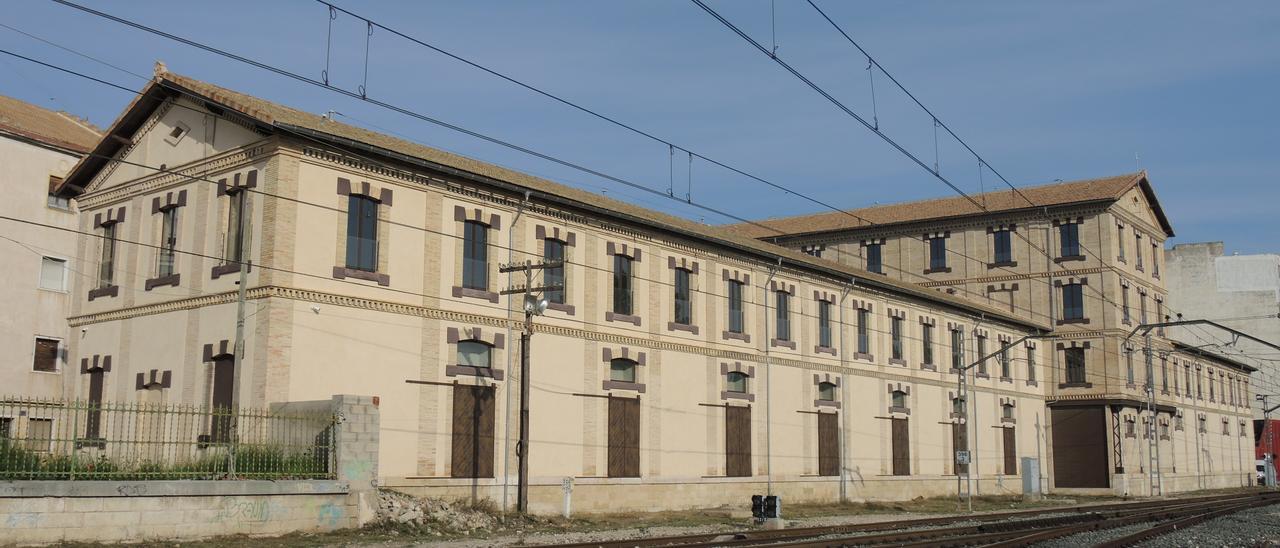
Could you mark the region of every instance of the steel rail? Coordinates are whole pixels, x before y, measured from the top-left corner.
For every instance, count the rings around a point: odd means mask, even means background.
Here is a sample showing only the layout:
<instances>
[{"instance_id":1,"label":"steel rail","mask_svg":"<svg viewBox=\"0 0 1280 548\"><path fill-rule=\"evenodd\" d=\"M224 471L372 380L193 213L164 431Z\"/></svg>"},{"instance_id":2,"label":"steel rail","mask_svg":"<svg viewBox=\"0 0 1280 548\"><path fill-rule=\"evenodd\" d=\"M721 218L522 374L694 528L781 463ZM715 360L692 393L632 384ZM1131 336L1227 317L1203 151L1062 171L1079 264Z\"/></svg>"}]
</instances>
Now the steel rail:
<instances>
[{"instance_id":1,"label":"steel rail","mask_svg":"<svg viewBox=\"0 0 1280 548\"><path fill-rule=\"evenodd\" d=\"M1262 497L1260 500L1202 513L1168 522L1130 535L1109 541L1098 546L1106 548L1117 548L1133 546L1145 541L1220 517L1244 510L1279 503L1280 498L1272 497Z\"/></svg>"}]
</instances>

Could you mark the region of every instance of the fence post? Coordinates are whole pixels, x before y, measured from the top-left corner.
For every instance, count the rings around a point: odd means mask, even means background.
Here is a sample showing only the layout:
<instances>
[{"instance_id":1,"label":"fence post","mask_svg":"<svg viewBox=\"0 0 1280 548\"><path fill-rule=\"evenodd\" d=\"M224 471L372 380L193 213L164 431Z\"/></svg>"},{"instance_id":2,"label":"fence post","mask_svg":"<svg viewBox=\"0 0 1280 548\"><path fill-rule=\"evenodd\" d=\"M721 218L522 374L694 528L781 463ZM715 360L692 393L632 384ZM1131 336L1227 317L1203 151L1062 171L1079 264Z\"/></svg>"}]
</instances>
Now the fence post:
<instances>
[{"instance_id":1,"label":"fence post","mask_svg":"<svg viewBox=\"0 0 1280 548\"><path fill-rule=\"evenodd\" d=\"M336 464L336 479L347 482L357 510L355 526L362 526L376 519L379 437L379 408L373 396L335 395L332 399L336 420L333 444Z\"/></svg>"},{"instance_id":2,"label":"fence post","mask_svg":"<svg viewBox=\"0 0 1280 548\"><path fill-rule=\"evenodd\" d=\"M76 467L78 450L76 440L78 429L78 423L79 413L78 414L79 403L78 398L69 404L73 417L73 425L70 434L70 448L71 452L70 459L70 463L69 480L74 480Z\"/></svg>"}]
</instances>

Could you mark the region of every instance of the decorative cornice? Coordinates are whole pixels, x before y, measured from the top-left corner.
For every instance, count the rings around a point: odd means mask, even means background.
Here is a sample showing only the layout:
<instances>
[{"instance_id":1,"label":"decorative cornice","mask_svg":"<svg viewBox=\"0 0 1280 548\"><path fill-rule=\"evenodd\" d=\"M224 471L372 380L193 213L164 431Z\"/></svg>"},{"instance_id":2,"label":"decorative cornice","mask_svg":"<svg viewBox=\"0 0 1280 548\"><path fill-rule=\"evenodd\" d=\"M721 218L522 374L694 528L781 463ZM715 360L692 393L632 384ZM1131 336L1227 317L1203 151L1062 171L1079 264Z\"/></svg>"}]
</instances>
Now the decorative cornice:
<instances>
[{"instance_id":1,"label":"decorative cornice","mask_svg":"<svg viewBox=\"0 0 1280 548\"><path fill-rule=\"evenodd\" d=\"M95 190L87 192L77 199L82 211L126 200L138 195L149 195L168 187L178 185L198 178L200 182L213 185L212 176L219 172L235 169L246 163L261 157L268 151L268 140L261 140L254 143L194 162L190 164L145 176L130 182L99 191Z\"/></svg>"}]
</instances>

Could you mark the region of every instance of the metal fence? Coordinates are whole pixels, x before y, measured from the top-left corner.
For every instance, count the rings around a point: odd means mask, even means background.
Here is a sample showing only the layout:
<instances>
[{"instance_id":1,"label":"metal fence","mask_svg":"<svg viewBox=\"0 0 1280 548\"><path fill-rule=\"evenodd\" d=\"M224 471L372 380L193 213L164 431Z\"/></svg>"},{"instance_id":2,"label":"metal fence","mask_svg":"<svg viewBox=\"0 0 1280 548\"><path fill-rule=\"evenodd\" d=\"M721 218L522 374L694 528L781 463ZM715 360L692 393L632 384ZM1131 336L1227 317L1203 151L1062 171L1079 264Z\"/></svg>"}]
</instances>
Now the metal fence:
<instances>
[{"instance_id":1,"label":"metal fence","mask_svg":"<svg viewBox=\"0 0 1280 548\"><path fill-rule=\"evenodd\" d=\"M275 411L247 408L214 408L167 404L94 402L81 400L35 400L10 398L0 399L0 480L146 480L335 479L334 431L337 420L331 409L308 411Z\"/></svg>"}]
</instances>

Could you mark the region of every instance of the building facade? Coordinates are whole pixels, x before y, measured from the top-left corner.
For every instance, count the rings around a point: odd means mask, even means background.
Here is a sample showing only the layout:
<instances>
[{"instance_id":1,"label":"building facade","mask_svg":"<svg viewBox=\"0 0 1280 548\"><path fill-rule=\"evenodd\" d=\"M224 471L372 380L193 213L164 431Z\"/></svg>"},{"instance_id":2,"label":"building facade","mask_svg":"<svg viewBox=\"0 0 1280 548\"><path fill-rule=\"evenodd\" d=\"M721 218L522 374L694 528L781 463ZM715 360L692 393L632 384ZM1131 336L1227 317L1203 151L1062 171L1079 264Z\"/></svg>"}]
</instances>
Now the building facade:
<instances>
[{"instance_id":1,"label":"building facade","mask_svg":"<svg viewBox=\"0 0 1280 548\"><path fill-rule=\"evenodd\" d=\"M0 397L51 398L62 395L68 374L67 350L70 337L66 319L70 311L70 289L83 272L73 265L78 237L73 231L78 227L74 202L52 195L52 189L100 138L98 130L83 120L0 95L0 186L6 198L0 202L0 215L13 220L0 220L0 299L0 349ZM0 437L47 437L48 425L45 417L0 417Z\"/></svg>"},{"instance_id":2,"label":"building facade","mask_svg":"<svg viewBox=\"0 0 1280 548\"><path fill-rule=\"evenodd\" d=\"M1150 342L1132 333L1139 324L1158 323L1169 315L1163 242L1174 233L1144 172L990 193L770 220L733 227L767 241L997 308L1033 321L1052 323L1054 338L1050 352L1048 387L1053 487L1138 494L1161 492L1151 471L1159 469L1164 492L1248 484L1248 448L1237 450L1237 438L1249 439L1250 366L1173 343L1162 328L1152 330ZM996 342L961 332L979 348L994 349ZM1142 427L1152 418L1147 389L1154 391L1154 428ZM1180 426L1190 418L1201 422L1195 429ZM991 374L977 369L975 379ZM1208 433L1223 437L1202 440Z\"/></svg>"},{"instance_id":3,"label":"building facade","mask_svg":"<svg viewBox=\"0 0 1280 548\"><path fill-rule=\"evenodd\" d=\"M976 359L974 348L946 338L953 329L1008 342L1048 332L1048 324L710 227L332 121L161 70L62 186L82 204L79 265L100 275L80 281L74 295L72 356L80 366L67 395L95 400L181 402L218 407L325 398L336 392L376 395L381 409L379 484L415 493L515 501L522 295L499 295L502 289L527 283L522 274L500 274L499 265L530 260L564 260L531 282L564 286L547 293L548 311L535 319L530 346L530 502L534 512L558 512L569 483L575 510L673 509L743 503L753 494L772 492L792 501L903 499L956 493L956 448L974 452L970 472L980 493L1021 493L1020 458L1046 455L1044 394L1049 352L1043 341L1028 339L989 366L1003 373L972 382L961 400L950 368ZM234 357L238 281L243 273L247 298L243 360ZM91 447L110 447L109 425L85 425L83 435L102 439ZM232 435L211 424L201 439L213 443Z\"/></svg>"}]
</instances>

